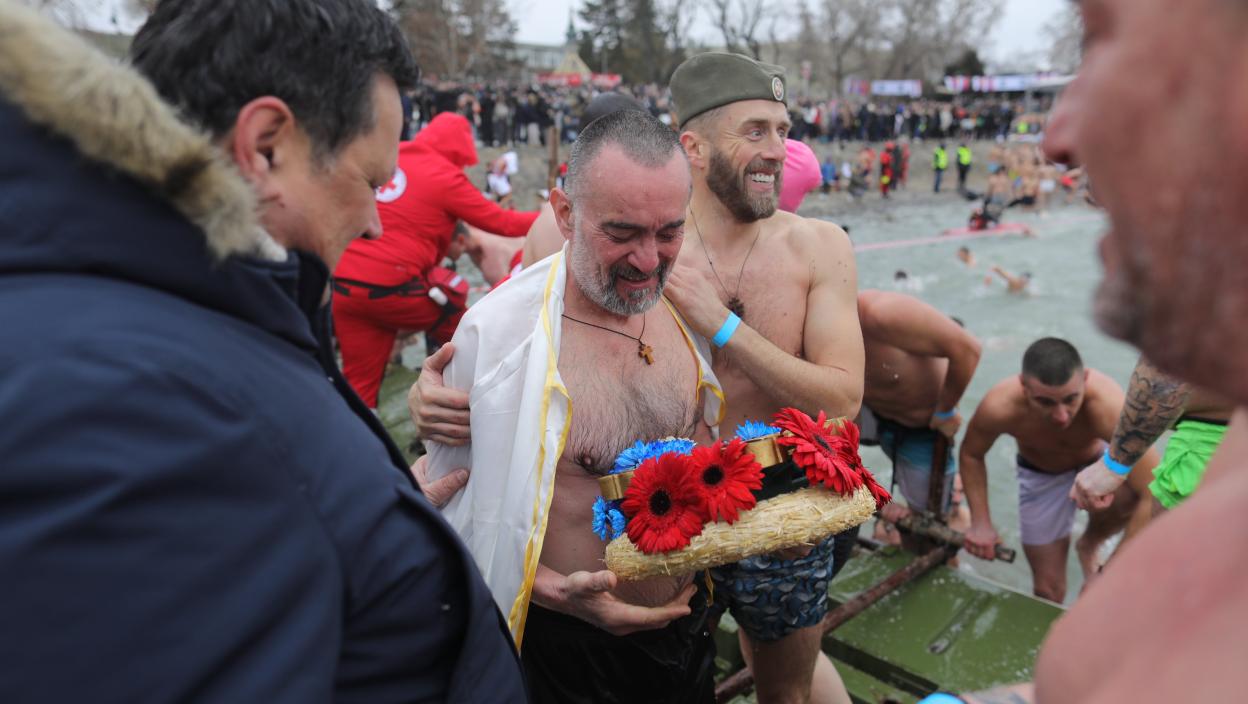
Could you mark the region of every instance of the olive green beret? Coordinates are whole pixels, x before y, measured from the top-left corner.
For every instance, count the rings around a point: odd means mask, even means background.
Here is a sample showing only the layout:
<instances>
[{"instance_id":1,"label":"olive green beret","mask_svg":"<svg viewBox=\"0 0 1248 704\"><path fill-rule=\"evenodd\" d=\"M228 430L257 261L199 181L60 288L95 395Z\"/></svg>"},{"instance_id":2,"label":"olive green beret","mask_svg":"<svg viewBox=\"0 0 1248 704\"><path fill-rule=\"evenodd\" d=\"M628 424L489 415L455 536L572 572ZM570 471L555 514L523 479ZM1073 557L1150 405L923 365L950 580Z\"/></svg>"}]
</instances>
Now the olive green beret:
<instances>
[{"instance_id":1,"label":"olive green beret","mask_svg":"<svg viewBox=\"0 0 1248 704\"><path fill-rule=\"evenodd\" d=\"M718 107L743 100L772 100L783 104L786 96L784 67L761 62L744 55L732 53L702 53L694 56L683 62L675 71L670 82L670 88L677 116L681 127L694 117Z\"/></svg>"}]
</instances>

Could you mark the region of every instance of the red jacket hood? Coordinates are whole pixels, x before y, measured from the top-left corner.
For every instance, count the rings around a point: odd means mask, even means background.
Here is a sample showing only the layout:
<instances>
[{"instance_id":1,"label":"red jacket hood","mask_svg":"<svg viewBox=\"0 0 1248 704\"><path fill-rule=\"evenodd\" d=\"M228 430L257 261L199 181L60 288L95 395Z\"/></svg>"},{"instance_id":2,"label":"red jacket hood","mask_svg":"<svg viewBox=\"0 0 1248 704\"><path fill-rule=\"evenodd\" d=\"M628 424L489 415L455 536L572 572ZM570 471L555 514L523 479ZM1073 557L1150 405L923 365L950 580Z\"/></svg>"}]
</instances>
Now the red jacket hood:
<instances>
[{"instance_id":1,"label":"red jacket hood","mask_svg":"<svg viewBox=\"0 0 1248 704\"><path fill-rule=\"evenodd\" d=\"M460 169L478 164L478 159L471 127L467 119L458 113L443 112L433 118L411 141L403 146L403 150L414 149L428 150L438 153Z\"/></svg>"}]
</instances>

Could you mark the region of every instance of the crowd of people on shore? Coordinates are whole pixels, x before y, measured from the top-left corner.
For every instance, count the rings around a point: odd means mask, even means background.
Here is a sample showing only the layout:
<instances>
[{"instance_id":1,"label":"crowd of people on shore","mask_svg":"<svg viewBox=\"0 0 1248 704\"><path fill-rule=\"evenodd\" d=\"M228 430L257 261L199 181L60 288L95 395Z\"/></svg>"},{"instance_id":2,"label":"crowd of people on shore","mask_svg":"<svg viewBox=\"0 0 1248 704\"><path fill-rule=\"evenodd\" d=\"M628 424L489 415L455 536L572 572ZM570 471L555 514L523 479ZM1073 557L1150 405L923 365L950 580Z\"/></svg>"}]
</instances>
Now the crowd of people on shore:
<instances>
[{"instance_id":1,"label":"crowd of people on shore","mask_svg":"<svg viewBox=\"0 0 1248 704\"><path fill-rule=\"evenodd\" d=\"M907 507L953 513L955 473L967 499L966 551L991 560L1000 542L988 503L986 453L1003 434L1015 438L1022 542L1037 596L1060 602L1075 510L1089 511L1089 527L1074 545L1090 586L1050 631L1030 683L975 694L932 693L924 703L1232 701L1243 690L1248 574L1234 556L1248 529L1248 429L1244 326L1248 143L1234 133L1248 115L1248 11L1216 0L1172 4L1108 0L1088 9L1084 69L1049 118L1042 152L994 149L990 201L1032 207L1062 181L1052 162L1087 168L1113 226L1099 248L1106 270L1093 310L1100 328L1142 350L1126 392L1060 337L1038 338L963 423L959 405L983 348L958 321L903 292L860 290L852 244L842 227L794 213L801 196L784 197L785 168L820 163L798 139L785 70L735 53L702 53L684 61L661 94L596 96L576 131L561 184L537 213L503 209L467 181L481 126L459 97L406 141L404 94L417 89L419 70L396 22L369 0L161 0L134 39L127 65L112 62L23 4L0 0L0 262L0 368L6 369L0 479L0 621L5 630L0 685L7 701L714 702L716 620L731 612L761 702L848 702L848 691L821 647L829 584L848 559L856 527L790 550L747 557L706 571L629 581L604 568L607 546L594 526L600 483L637 439L685 438L706 448L726 431L794 409L859 420L862 440L883 446ZM376 383L395 336L413 326L434 330L436 344L407 400L429 453L410 466L375 415ZM526 243L508 280L466 311L462 276L438 266L462 242L462 221ZM651 488L637 510L665 530L684 531L691 511L670 484ZM883 186L906 182L905 151L892 145ZM1123 529L1129 538L1107 566L1096 560L1100 543ZM1192 550L1193 536L1224 535L1224 550ZM824 426L808 451L834 461ZM1176 433L1160 459L1150 446L1173 423ZM713 489L732 468L725 465L699 479ZM1204 49L1170 41L1178 25ZM1140 70L1157 80L1127 85L1121 77ZM895 111L893 137L909 123Z\"/></svg>"},{"instance_id":2,"label":"crowd of people on shore","mask_svg":"<svg viewBox=\"0 0 1248 704\"><path fill-rule=\"evenodd\" d=\"M843 147L852 142L878 143L893 140L921 141L946 139L1003 140L1018 133L1037 137L1042 130L1044 115L1051 109L1051 99L1041 98L1028 113L1021 98L953 95L948 100L871 97L831 98L827 99L801 98L790 103L791 138L812 143L838 143ZM570 144L583 124L581 113L595 96L608 91L628 95L659 119L670 125L673 103L669 88L655 84L621 85L609 91L594 87L556 87L540 85L434 83L424 82L405 99L416 130L439 112L456 111L470 119L477 141L485 147L546 144L549 128L555 127L561 143Z\"/></svg>"}]
</instances>

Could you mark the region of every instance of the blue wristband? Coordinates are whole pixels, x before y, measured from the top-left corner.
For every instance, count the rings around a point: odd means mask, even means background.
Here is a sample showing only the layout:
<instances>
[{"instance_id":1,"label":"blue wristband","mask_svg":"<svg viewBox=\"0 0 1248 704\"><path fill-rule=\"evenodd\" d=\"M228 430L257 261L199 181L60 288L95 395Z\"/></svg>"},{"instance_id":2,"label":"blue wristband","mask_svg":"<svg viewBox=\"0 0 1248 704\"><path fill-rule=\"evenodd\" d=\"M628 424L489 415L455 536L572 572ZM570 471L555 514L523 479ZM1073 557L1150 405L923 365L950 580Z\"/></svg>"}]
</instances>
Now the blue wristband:
<instances>
[{"instance_id":1,"label":"blue wristband","mask_svg":"<svg viewBox=\"0 0 1248 704\"><path fill-rule=\"evenodd\" d=\"M946 411L938 411L933 414L933 417L938 420L947 420L952 418L956 416L957 412L956 408Z\"/></svg>"},{"instance_id":2,"label":"blue wristband","mask_svg":"<svg viewBox=\"0 0 1248 704\"><path fill-rule=\"evenodd\" d=\"M937 692L921 700L918 704L966 704L965 700L951 694L941 692Z\"/></svg>"},{"instance_id":3,"label":"blue wristband","mask_svg":"<svg viewBox=\"0 0 1248 704\"><path fill-rule=\"evenodd\" d=\"M1126 476L1131 472L1131 467L1116 461L1111 458L1109 449L1107 447L1103 456L1103 462L1108 469L1119 476Z\"/></svg>"},{"instance_id":4,"label":"blue wristband","mask_svg":"<svg viewBox=\"0 0 1248 704\"><path fill-rule=\"evenodd\" d=\"M740 317L734 313L730 312L728 317L720 329L711 340L716 347L721 348L725 346L735 332L741 321Z\"/></svg>"}]
</instances>

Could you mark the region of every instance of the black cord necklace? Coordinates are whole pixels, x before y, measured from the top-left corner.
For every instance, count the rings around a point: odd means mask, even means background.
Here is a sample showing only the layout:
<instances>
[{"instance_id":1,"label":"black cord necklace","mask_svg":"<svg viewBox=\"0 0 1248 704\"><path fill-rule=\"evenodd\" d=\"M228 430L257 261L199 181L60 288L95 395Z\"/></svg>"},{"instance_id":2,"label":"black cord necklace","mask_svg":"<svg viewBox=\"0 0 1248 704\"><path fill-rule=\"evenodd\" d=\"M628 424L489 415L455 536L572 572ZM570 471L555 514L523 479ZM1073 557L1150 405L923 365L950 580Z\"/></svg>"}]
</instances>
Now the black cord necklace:
<instances>
[{"instance_id":1,"label":"black cord necklace","mask_svg":"<svg viewBox=\"0 0 1248 704\"><path fill-rule=\"evenodd\" d=\"M645 360L647 365L654 365L653 351L651 347L643 342L646 324L646 318L643 313L643 325L640 335L635 337L623 332L610 328L592 323L577 319L564 313L562 317L581 324L616 334L638 342L638 357Z\"/></svg>"},{"instance_id":2,"label":"black cord necklace","mask_svg":"<svg viewBox=\"0 0 1248 704\"><path fill-rule=\"evenodd\" d=\"M762 225L760 223L754 239L740 267L735 293L730 295L727 289L714 266L705 243L697 220L696 212L690 211L698 238L712 272L720 287L729 298L726 304L729 310L740 318L744 318L744 304L739 297L744 269L752 252L760 237Z\"/></svg>"}]
</instances>

